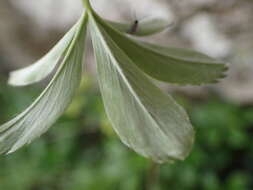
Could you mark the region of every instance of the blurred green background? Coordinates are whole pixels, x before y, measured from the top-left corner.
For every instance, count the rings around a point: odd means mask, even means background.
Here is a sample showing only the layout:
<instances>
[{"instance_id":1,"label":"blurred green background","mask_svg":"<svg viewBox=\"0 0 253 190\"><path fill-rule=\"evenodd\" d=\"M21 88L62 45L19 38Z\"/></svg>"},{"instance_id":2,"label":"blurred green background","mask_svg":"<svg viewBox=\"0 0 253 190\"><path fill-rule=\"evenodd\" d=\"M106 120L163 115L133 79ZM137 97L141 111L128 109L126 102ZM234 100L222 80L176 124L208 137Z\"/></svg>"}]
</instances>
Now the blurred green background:
<instances>
[{"instance_id":1,"label":"blurred green background","mask_svg":"<svg viewBox=\"0 0 253 190\"><path fill-rule=\"evenodd\" d=\"M140 190L149 189L166 190L171 189L175 190L188 189L221 190L225 189L236 190L253 189L253 183L253 151L252 140L253 108L233 104L220 99L214 95L206 99L191 99L179 94L176 97L187 109L196 130L196 141L193 151L186 161L173 164L165 164L161 166L159 171L154 171L151 162L137 155L122 144L112 130L106 118L98 89L96 83L92 81L90 77L85 77L78 93L72 104L65 114L53 127L48 133L29 145L13 154L0 157L0 190L7 190L108 190ZM15 88L7 86L1 81L0 88L0 119L2 123L26 106L39 92L40 88ZM150 189L150 183L157 183ZM155 179L156 175L155 172L160 176Z\"/></svg>"},{"instance_id":2,"label":"blurred green background","mask_svg":"<svg viewBox=\"0 0 253 190\"><path fill-rule=\"evenodd\" d=\"M163 13L175 23L174 27L163 33L151 37L146 40L155 43L180 47L191 47L214 57L231 62L227 78L218 84L196 88L188 87L174 87L162 85L164 90L172 93L179 103L183 105L189 114L196 131L196 138L194 147L189 157L183 162L156 166L150 161L138 155L123 145L113 131L106 117L95 77L93 57L91 50L87 49L86 73L83 77L83 82L73 102L67 111L47 133L27 146L10 155L0 155L0 190L253 190L253 184L253 73L253 24L253 0L232 0L228 1L212 0L139 0L110 0L92 0L101 14L111 19L128 21L147 18L149 13ZM7 85L8 73L12 70L28 65L48 51L76 20L81 11L81 1L57 0L43 0L39 1L19 0L0 1L0 124L7 121L28 106L41 92L47 81L29 87L15 88Z\"/></svg>"}]
</instances>

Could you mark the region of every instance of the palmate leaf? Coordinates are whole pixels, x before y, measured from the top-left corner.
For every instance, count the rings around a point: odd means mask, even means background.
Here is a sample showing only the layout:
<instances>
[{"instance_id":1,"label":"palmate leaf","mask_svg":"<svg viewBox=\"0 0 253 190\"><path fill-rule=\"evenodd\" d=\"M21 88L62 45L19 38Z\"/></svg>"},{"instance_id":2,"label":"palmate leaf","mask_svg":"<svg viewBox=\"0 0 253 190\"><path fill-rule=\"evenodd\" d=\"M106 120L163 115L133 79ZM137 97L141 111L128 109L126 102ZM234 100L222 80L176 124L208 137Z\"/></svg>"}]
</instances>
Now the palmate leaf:
<instances>
[{"instance_id":1,"label":"palmate leaf","mask_svg":"<svg viewBox=\"0 0 253 190\"><path fill-rule=\"evenodd\" d=\"M140 20L137 24L133 22L125 23L121 23L107 20L107 21L111 26L124 33L133 34L131 35L140 36L146 36L155 34L163 31L168 28L172 24L168 19L156 17L148 17L148 18Z\"/></svg>"},{"instance_id":2,"label":"palmate leaf","mask_svg":"<svg viewBox=\"0 0 253 190\"><path fill-rule=\"evenodd\" d=\"M39 136L45 132L59 117L64 111L69 104L74 95L76 88L78 88L80 81L82 69L82 65L84 46L84 41L87 22L86 16L82 16L82 20L78 23L76 32L74 32L74 36L65 54L64 53L64 58L58 70L50 83L42 93L24 112L20 114L10 121L0 126L0 153L9 153L13 152L25 144L31 142L35 138Z\"/></svg>"},{"instance_id":3,"label":"palmate leaf","mask_svg":"<svg viewBox=\"0 0 253 190\"><path fill-rule=\"evenodd\" d=\"M198 85L211 83L215 82L219 79L224 77L224 73L227 69L226 65L221 62L211 58L203 54L199 53L195 51L182 49L162 47L137 41L126 36L122 34L113 28L109 24L94 13L96 20L104 29L107 34L113 37L113 41L126 53L131 59L140 69L152 77L158 80L174 84L185 85Z\"/></svg>"},{"instance_id":4,"label":"palmate leaf","mask_svg":"<svg viewBox=\"0 0 253 190\"><path fill-rule=\"evenodd\" d=\"M166 161L183 160L189 153L193 144L194 132L187 115L183 108L176 103L171 96L164 93L151 82L137 66L133 63L131 59L114 41L114 37L105 30L104 26L97 22L97 19L90 14L90 27L97 64L99 82L106 111L109 118L116 132L124 143L142 155L150 158L156 162L161 163Z\"/></svg>"},{"instance_id":5,"label":"palmate leaf","mask_svg":"<svg viewBox=\"0 0 253 190\"><path fill-rule=\"evenodd\" d=\"M38 82L46 77L54 70L57 65L61 60L62 56L68 47L78 29L78 27L82 21L83 20L79 20L65 35L48 53L35 63L27 67L11 72L10 75L8 83L11 85L16 86L23 86Z\"/></svg>"}]
</instances>

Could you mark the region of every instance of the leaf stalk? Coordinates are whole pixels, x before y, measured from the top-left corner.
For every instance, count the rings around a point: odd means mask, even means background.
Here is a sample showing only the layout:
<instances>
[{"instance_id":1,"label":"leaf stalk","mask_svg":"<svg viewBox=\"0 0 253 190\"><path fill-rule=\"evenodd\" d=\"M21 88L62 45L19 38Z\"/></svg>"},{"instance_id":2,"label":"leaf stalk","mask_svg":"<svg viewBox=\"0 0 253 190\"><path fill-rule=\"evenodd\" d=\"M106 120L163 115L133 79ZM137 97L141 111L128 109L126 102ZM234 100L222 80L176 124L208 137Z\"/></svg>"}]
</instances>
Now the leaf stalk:
<instances>
[{"instance_id":1,"label":"leaf stalk","mask_svg":"<svg viewBox=\"0 0 253 190\"><path fill-rule=\"evenodd\" d=\"M87 11L91 11L92 10L90 2L90 0L82 0L83 5L84 7Z\"/></svg>"}]
</instances>

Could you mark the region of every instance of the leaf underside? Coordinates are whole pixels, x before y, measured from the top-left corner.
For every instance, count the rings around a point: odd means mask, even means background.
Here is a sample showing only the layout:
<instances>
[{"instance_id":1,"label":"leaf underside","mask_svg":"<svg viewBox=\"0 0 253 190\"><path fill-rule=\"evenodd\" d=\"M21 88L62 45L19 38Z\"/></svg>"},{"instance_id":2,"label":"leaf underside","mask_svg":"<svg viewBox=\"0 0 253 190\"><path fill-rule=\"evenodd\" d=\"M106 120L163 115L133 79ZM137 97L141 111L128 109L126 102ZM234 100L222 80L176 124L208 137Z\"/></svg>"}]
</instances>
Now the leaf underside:
<instances>
[{"instance_id":1,"label":"leaf underside","mask_svg":"<svg viewBox=\"0 0 253 190\"><path fill-rule=\"evenodd\" d=\"M82 20L80 19L64 36L49 52L35 63L27 67L11 72L10 74L8 83L11 85L16 86L23 86L38 82L42 80L48 76L62 60L61 59L66 50L67 50L70 43L72 41L75 34Z\"/></svg>"},{"instance_id":2,"label":"leaf underside","mask_svg":"<svg viewBox=\"0 0 253 190\"><path fill-rule=\"evenodd\" d=\"M84 41L86 28L86 24L87 20L82 16L82 20L77 27L77 31L74 33L74 37L66 52L63 60L55 75L50 83L37 99L23 112L10 121L0 126L0 153L11 153L15 151L24 145L30 142L48 130L48 129L59 117L65 110L70 103L74 95L76 89L79 85L82 71L82 66L84 45Z\"/></svg>"},{"instance_id":3,"label":"leaf underside","mask_svg":"<svg viewBox=\"0 0 253 190\"><path fill-rule=\"evenodd\" d=\"M124 143L138 153L159 163L185 159L191 150L194 139L194 130L186 113L182 107L176 103L172 97L163 92L153 84L148 75L158 80L174 84L185 85L196 85L212 83L224 77L224 73L227 69L225 64L196 51L159 46L139 41L121 33L119 31L137 36L151 35L166 29L169 25L168 21L152 18L138 23L138 29L132 24L122 24L104 20L91 10L88 10L77 23L50 52L37 62L29 67L12 72L9 80L10 84L19 86L31 84L42 80L53 71L58 63L60 65L55 75L47 87L35 101L23 112L10 121L0 126L0 153L11 153L43 134L56 121L69 105L80 82L81 77L84 46L84 39L86 34L87 14L89 14L89 23L97 64L98 79L106 111L114 129Z\"/></svg>"},{"instance_id":4,"label":"leaf underside","mask_svg":"<svg viewBox=\"0 0 253 190\"><path fill-rule=\"evenodd\" d=\"M123 33L127 33L136 36L141 36L139 37L152 35L163 31L167 29L171 24L168 19L156 17L148 17L148 18L137 21L137 20L131 23L132 22L126 23L121 23L107 20L106 23L107 21L110 25L118 30ZM137 23L134 22L138 21L137 22Z\"/></svg>"},{"instance_id":5,"label":"leaf underside","mask_svg":"<svg viewBox=\"0 0 253 190\"><path fill-rule=\"evenodd\" d=\"M137 66L133 63L129 57L116 43L113 36L105 30L104 26L100 25L90 14L90 27L97 64L99 82L104 103L107 114L112 124L114 129L125 144L142 155L150 158L156 162L161 163L166 161L183 160L189 153L193 144L194 132L187 115L185 111L174 101L172 97L164 93L151 82Z\"/></svg>"},{"instance_id":6,"label":"leaf underside","mask_svg":"<svg viewBox=\"0 0 253 190\"><path fill-rule=\"evenodd\" d=\"M181 85L199 85L213 83L217 82L220 79L225 77L224 73L228 70L224 63L210 57L201 53L191 50L175 48L163 47L157 45L141 42L133 39L122 34L113 28L103 20L99 16L94 14L96 20L110 36L113 36L113 40L132 61L139 68L147 74L156 79L165 82Z\"/></svg>"}]
</instances>

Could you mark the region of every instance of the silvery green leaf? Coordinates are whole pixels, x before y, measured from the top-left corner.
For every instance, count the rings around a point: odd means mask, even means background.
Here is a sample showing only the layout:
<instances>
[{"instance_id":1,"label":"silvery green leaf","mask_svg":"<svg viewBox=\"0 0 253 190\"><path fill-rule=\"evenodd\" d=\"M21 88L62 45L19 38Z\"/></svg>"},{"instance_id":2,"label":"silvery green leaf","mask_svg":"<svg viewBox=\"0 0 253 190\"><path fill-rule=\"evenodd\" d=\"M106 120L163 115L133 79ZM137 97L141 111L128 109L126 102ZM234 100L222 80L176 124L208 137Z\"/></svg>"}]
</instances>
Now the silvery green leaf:
<instances>
[{"instance_id":1,"label":"silvery green leaf","mask_svg":"<svg viewBox=\"0 0 253 190\"><path fill-rule=\"evenodd\" d=\"M209 63L218 64L222 64L222 62L208 56L204 54L190 49L180 48L171 47L161 46L154 44L141 41L135 41L138 43L143 46L159 53L162 54L179 59L181 59L187 61L196 62Z\"/></svg>"},{"instance_id":2,"label":"silvery green leaf","mask_svg":"<svg viewBox=\"0 0 253 190\"><path fill-rule=\"evenodd\" d=\"M97 23L97 19L90 15L90 27L97 64L99 83L106 111L114 129L125 144L143 156L151 158L154 161L160 163L167 161L182 160L188 155L192 147L194 136L194 131L187 115L183 108L176 103L171 96L167 95L154 85L144 73L133 63L131 59L117 44L113 36L105 30L104 26Z\"/></svg>"},{"instance_id":3,"label":"silvery green leaf","mask_svg":"<svg viewBox=\"0 0 253 190\"><path fill-rule=\"evenodd\" d=\"M75 90L79 85L81 76L84 46L84 39L86 31L87 20L85 16L83 16L81 22L77 25L77 29L71 42L57 71L55 75L49 84L46 88L41 94L27 109L10 121L0 126L0 153L10 153L15 151L27 143L29 143L37 137L46 132L51 125L57 120L67 107L74 95Z\"/></svg>"},{"instance_id":4,"label":"silvery green leaf","mask_svg":"<svg viewBox=\"0 0 253 190\"><path fill-rule=\"evenodd\" d=\"M141 42L137 41L126 36L117 31L103 20L96 15L96 20L104 29L111 37L112 35L115 42L128 56L139 68L147 74L156 79L162 81L182 85L197 85L210 83L217 82L217 80L224 77L224 73L227 69L226 65L221 62L202 54L195 51L182 49L162 47Z\"/></svg>"},{"instance_id":5,"label":"silvery green leaf","mask_svg":"<svg viewBox=\"0 0 253 190\"><path fill-rule=\"evenodd\" d=\"M11 72L10 75L8 83L11 85L16 86L23 86L38 82L46 77L54 70L57 65L61 60L62 56L68 47L71 42L72 39L78 28L78 25L80 25L81 20L79 20L78 23L73 26L65 35L52 49L52 50L35 63L27 67Z\"/></svg>"},{"instance_id":6,"label":"silvery green leaf","mask_svg":"<svg viewBox=\"0 0 253 190\"><path fill-rule=\"evenodd\" d=\"M146 36L155 34L163 31L167 29L172 24L168 19L159 17L149 17L144 19L143 19L136 22L122 23L111 21L107 21L108 23L121 32L131 34L137 36Z\"/></svg>"}]
</instances>

